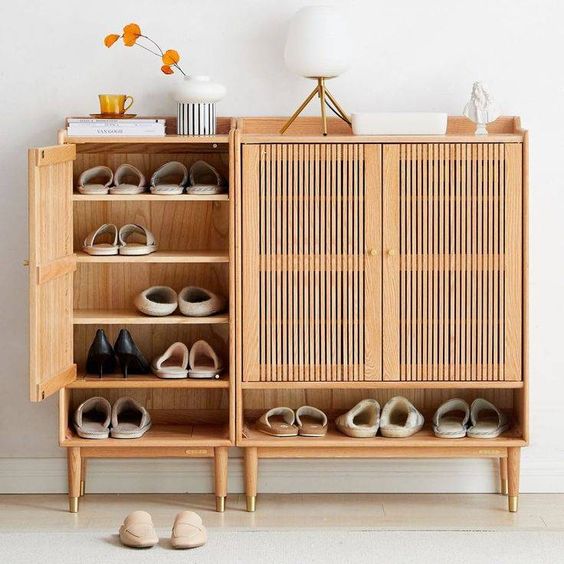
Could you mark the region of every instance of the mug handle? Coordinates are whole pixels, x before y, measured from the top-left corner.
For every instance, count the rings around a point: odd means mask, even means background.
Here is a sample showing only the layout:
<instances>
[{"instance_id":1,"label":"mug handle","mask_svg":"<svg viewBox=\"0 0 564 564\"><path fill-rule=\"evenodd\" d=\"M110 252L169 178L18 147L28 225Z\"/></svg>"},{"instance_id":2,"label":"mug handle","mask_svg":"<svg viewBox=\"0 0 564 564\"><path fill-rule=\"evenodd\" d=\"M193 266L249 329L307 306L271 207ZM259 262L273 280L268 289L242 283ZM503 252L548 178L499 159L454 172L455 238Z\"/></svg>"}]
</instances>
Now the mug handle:
<instances>
[{"instance_id":1,"label":"mug handle","mask_svg":"<svg viewBox=\"0 0 564 564\"><path fill-rule=\"evenodd\" d=\"M124 103L124 113L130 109L134 102L134 100L132 96L126 96ZM126 107L125 103L128 101L126 100L130 100L129 106L128 104Z\"/></svg>"}]
</instances>

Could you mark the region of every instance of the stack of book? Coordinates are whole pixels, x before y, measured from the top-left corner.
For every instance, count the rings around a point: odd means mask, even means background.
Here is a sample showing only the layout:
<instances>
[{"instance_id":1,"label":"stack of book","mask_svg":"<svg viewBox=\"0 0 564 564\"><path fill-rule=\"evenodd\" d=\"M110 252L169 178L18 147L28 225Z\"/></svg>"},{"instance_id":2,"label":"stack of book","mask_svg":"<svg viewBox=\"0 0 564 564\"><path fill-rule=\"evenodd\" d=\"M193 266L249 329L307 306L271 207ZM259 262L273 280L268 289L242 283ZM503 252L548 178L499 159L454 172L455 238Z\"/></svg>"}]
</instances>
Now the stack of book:
<instances>
[{"instance_id":1,"label":"stack of book","mask_svg":"<svg viewBox=\"0 0 564 564\"><path fill-rule=\"evenodd\" d=\"M139 136L150 137L165 136L165 119L144 118L122 119L72 118L67 118L67 132L68 136L103 137L109 136L130 137L135 137Z\"/></svg>"}]
</instances>

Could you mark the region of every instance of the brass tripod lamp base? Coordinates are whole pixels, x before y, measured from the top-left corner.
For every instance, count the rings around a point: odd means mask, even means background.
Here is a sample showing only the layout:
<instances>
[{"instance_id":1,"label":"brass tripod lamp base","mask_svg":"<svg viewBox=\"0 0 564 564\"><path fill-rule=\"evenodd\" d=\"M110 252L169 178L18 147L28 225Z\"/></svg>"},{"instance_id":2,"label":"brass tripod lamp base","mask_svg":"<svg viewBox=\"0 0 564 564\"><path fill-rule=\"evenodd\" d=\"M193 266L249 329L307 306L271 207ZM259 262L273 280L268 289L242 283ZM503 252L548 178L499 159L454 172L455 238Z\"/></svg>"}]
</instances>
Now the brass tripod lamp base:
<instances>
[{"instance_id":1,"label":"brass tripod lamp base","mask_svg":"<svg viewBox=\"0 0 564 564\"><path fill-rule=\"evenodd\" d=\"M323 135L327 136L327 123L326 106L328 106L337 116L350 125L351 125L351 119L342 108L326 87L324 77L316 77L317 85L315 88L280 130L280 134L284 134L289 127L302 112L316 95L319 97L321 106L321 112Z\"/></svg>"}]
</instances>

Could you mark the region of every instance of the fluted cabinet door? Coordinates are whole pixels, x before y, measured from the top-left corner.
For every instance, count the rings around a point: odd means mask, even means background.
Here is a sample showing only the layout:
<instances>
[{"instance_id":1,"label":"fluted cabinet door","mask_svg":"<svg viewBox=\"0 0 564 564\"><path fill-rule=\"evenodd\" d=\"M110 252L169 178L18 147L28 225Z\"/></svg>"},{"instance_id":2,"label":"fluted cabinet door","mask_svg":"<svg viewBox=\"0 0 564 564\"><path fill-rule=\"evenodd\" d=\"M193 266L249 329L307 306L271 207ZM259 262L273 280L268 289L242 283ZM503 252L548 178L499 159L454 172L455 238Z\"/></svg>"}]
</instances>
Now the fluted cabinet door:
<instances>
[{"instance_id":1,"label":"fluted cabinet door","mask_svg":"<svg viewBox=\"0 0 564 564\"><path fill-rule=\"evenodd\" d=\"M469 144L411 144L385 145L383 151L383 369L384 381L509 381L522 379L522 157L521 144L473 143Z\"/></svg>"},{"instance_id":2,"label":"fluted cabinet door","mask_svg":"<svg viewBox=\"0 0 564 564\"><path fill-rule=\"evenodd\" d=\"M264 382L357 381L381 379L381 145L330 144L274 144L246 145L243 149L242 220L243 339L243 380Z\"/></svg>"}]
</instances>

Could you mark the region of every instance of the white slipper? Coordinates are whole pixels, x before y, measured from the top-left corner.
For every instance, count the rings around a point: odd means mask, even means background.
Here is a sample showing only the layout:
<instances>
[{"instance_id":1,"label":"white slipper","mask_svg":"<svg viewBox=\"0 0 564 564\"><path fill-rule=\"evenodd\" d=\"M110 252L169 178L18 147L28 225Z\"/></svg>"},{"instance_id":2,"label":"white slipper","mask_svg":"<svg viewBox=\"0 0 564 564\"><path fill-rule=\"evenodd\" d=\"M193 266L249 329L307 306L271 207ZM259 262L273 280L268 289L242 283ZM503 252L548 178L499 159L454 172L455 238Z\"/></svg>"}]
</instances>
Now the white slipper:
<instances>
[{"instance_id":1,"label":"white slipper","mask_svg":"<svg viewBox=\"0 0 564 564\"><path fill-rule=\"evenodd\" d=\"M87 195L93 195L108 194L109 188L112 184L113 180L113 172L108 166L99 165L88 169L82 172L79 178L78 189L79 193Z\"/></svg>"},{"instance_id":2,"label":"white slipper","mask_svg":"<svg viewBox=\"0 0 564 564\"><path fill-rule=\"evenodd\" d=\"M470 420L471 424L468 428L467 433L468 437L489 439L497 437L509 428L510 424L508 416L502 412L494 405L490 402L482 398L473 401L470 410Z\"/></svg>"},{"instance_id":3,"label":"white slipper","mask_svg":"<svg viewBox=\"0 0 564 564\"><path fill-rule=\"evenodd\" d=\"M100 256L117 255L119 251L118 238L118 232L117 227L113 224L103 224L97 229L89 234L84 241L83 250L87 254ZM96 242L104 235L109 235L111 242Z\"/></svg>"},{"instance_id":4,"label":"white slipper","mask_svg":"<svg viewBox=\"0 0 564 564\"><path fill-rule=\"evenodd\" d=\"M188 183L188 169L184 164L177 161L171 161L163 165L152 174L151 181L151 185L150 189L151 193L159 195L181 195Z\"/></svg>"},{"instance_id":5,"label":"white slipper","mask_svg":"<svg viewBox=\"0 0 564 564\"><path fill-rule=\"evenodd\" d=\"M173 289L167 286L154 286L144 290L135 297L134 302L135 307L141 312L150 316L160 317L172 314L176 309L178 305L178 295Z\"/></svg>"},{"instance_id":6,"label":"white slipper","mask_svg":"<svg viewBox=\"0 0 564 564\"><path fill-rule=\"evenodd\" d=\"M190 378L205 379L214 378L218 379L223 366L218 356L210 345L205 340L199 340L191 346L189 357L189 367L188 374Z\"/></svg>"},{"instance_id":7,"label":"white slipper","mask_svg":"<svg viewBox=\"0 0 564 564\"><path fill-rule=\"evenodd\" d=\"M411 436L419 431L423 427L424 421L424 417L413 405L407 398L401 396L397 396L390 399L385 405L382 410L380 425L380 432L385 437L402 438Z\"/></svg>"},{"instance_id":8,"label":"white slipper","mask_svg":"<svg viewBox=\"0 0 564 564\"><path fill-rule=\"evenodd\" d=\"M128 224L121 227L119 231L119 254L124 255L129 255L138 256L151 254L157 250L157 245L154 236L149 230L142 226L137 224ZM127 241L131 235L140 235L145 239L145 243L133 242Z\"/></svg>"},{"instance_id":9,"label":"white slipper","mask_svg":"<svg viewBox=\"0 0 564 564\"><path fill-rule=\"evenodd\" d=\"M111 418L111 406L107 399L100 397L91 397L79 405L74 414L74 425L77 433L80 437L90 439L103 439L108 438Z\"/></svg>"},{"instance_id":10,"label":"white slipper","mask_svg":"<svg viewBox=\"0 0 564 564\"><path fill-rule=\"evenodd\" d=\"M151 418L148 412L142 405L132 398L128 397L120 397L114 404L112 409L111 426L111 438L121 438L126 439L139 438L145 434L151 427Z\"/></svg>"},{"instance_id":11,"label":"white slipper","mask_svg":"<svg viewBox=\"0 0 564 564\"><path fill-rule=\"evenodd\" d=\"M375 437L378 431L380 420L380 404L374 399L366 399L361 401L346 413L338 417L335 421L337 427L339 431L348 436L356 438L362 438Z\"/></svg>"},{"instance_id":12,"label":"white slipper","mask_svg":"<svg viewBox=\"0 0 564 564\"><path fill-rule=\"evenodd\" d=\"M154 374L161 378L168 379L177 379L186 378L188 374L188 369L189 352L187 346L181 342L176 342L169 346L165 352L160 356L154 359L152 366L152 370Z\"/></svg>"},{"instance_id":13,"label":"white slipper","mask_svg":"<svg viewBox=\"0 0 564 564\"><path fill-rule=\"evenodd\" d=\"M136 548L148 548L157 545L159 540L152 521L150 514L144 511L137 510L131 513L126 517L119 531L119 535L121 543L126 546Z\"/></svg>"},{"instance_id":14,"label":"white slipper","mask_svg":"<svg viewBox=\"0 0 564 564\"><path fill-rule=\"evenodd\" d=\"M207 541L207 532L204 526L201 518L197 513L190 511L184 511L177 514L174 523L171 535L171 544L174 549L187 549L196 548L204 545Z\"/></svg>"},{"instance_id":15,"label":"white slipper","mask_svg":"<svg viewBox=\"0 0 564 564\"><path fill-rule=\"evenodd\" d=\"M132 165L128 164L121 164L116 170L114 176L114 185L109 189L110 194L119 195L133 195L142 193L145 191L146 179L139 169Z\"/></svg>"},{"instance_id":16,"label":"white slipper","mask_svg":"<svg viewBox=\"0 0 564 564\"><path fill-rule=\"evenodd\" d=\"M438 408L433 417L433 430L435 435L440 438L461 438L466 436L467 432L467 425L470 415L470 409L467 402L458 398L454 398L445 402Z\"/></svg>"},{"instance_id":17,"label":"white slipper","mask_svg":"<svg viewBox=\"0 0 564 564\"><path fill-rule=\"evenodd\" d=\"M178 295L178 301L180 310L183 315L193 317L206 317L221 312L225 307L225 299L222 297L201 287L196 287L190 286L182 289Z\"/></svg>"},{"instance_id":18,"label":"white slipper","mask_svg":"<svg viewBox=\"0 0 564 564\"><path fill-rule=\"evenodd\" d=\"M210 195L219 194L225 192L226 183L224 179L213 166L204 161L200 160L191 165L189 176L190 183L186 189L187 194L200 195Z\"/></svg>"}]
</instances>

